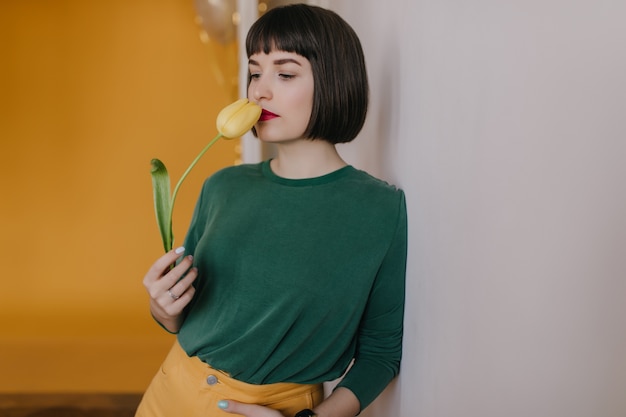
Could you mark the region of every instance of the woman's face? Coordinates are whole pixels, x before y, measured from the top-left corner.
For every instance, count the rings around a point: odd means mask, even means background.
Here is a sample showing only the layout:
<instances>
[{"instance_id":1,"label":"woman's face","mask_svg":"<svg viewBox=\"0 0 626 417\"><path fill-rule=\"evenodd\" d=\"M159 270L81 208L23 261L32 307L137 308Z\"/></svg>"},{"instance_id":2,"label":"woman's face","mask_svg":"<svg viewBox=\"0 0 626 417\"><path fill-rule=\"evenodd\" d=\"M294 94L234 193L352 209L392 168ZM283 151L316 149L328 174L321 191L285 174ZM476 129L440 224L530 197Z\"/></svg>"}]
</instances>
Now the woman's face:
<instances>
[{"instance_id":1,"label":"woman's face","mask_svg":"<svg viewBox=\"0 0 626 417\"><path fill-rule=\"evenodd\" d=\"M311 116L313 103L314 81L310 62L302 56L295 53L280 51L272 51L268 54L260 52L249 57L249 63L250 83L248 87L248 98L252 101L257 103L264 109L258 122L255 126L258 138L266 142L277 143L287 142L302 139Z\"/></svg>"}]
</instances>

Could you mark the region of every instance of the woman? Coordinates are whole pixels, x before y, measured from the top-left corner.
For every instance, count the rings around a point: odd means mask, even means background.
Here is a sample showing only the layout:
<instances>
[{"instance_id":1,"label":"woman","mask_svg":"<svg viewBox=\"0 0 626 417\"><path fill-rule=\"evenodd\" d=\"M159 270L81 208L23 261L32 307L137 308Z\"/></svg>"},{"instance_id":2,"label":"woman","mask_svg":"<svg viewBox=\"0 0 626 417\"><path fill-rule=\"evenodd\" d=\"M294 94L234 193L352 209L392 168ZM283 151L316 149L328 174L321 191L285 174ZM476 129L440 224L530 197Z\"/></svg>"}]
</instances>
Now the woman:
<instances>
[{"instance_id":1,"label":"woman","mask_svg":"<svg viewBox=\"0 0 626 417\"><path fill-rule=\"evenodd\" d=\"M203 186L184 245L158 259L144 278L153 317L168 331L177 334L177 342L147 390L136 416L225 416L229 413L251 417L355 416L372 401L398 373L401 354L406 254L406 210L403 192L349 165L338 155L335 145L353 140L364 125L368 99L368 86L363 54L357 35L335 12L300 4L271 9L252 26L246 41L249 64L248 98L264 108L254 131L260 140L277 145L277 156L269 161L226 168L210 177ZM344 377L325 400L322 383Z\"/></svg>"}]
</instances>

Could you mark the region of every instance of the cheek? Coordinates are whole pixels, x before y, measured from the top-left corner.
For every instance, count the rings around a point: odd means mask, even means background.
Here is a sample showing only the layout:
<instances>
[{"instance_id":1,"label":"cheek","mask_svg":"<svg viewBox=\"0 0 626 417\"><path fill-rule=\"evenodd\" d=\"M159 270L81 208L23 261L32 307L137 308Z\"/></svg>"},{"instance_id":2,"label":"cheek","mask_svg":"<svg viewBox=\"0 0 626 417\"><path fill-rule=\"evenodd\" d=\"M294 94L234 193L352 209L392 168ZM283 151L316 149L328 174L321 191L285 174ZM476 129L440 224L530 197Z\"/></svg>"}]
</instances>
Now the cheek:
<instances>
[{"instance_id":1,"label":"cheek","mask_svg":"<svg viewBox=\"0 0 626 417\"><path fill-rule=\"evenodd\" d=\"M308 90L301 91L297 94L294 94L291 101L294 107L303 110L301 111L307 110L307 113L310 114L313 106L313 92Z\"/></svg>"}]
</instances>

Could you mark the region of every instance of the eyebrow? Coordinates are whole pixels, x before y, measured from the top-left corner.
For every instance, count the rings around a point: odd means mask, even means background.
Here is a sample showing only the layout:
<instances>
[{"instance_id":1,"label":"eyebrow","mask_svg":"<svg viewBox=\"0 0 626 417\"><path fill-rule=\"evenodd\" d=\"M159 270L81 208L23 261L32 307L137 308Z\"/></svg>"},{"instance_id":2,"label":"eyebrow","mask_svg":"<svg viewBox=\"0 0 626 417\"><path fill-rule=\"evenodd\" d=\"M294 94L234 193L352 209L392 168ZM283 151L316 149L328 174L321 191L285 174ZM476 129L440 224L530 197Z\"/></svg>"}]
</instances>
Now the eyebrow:
<instances>
[{"instance_id":1,"label":"eyebrow","mask_svg":"<svg viewBox=\"0 0 626 417\"><path fill-rule=\"evenodd\" d=\"M289 63L293 63L299 65L297 66L301 66L301 63L296 60L292 58L284 58L282 59L278 59L273 61L274 66L275 65L281 65ZM249 65L253 65L260 66L260 65L257 61L250 59L249 61Z\"/></svg>"}]
</instances>

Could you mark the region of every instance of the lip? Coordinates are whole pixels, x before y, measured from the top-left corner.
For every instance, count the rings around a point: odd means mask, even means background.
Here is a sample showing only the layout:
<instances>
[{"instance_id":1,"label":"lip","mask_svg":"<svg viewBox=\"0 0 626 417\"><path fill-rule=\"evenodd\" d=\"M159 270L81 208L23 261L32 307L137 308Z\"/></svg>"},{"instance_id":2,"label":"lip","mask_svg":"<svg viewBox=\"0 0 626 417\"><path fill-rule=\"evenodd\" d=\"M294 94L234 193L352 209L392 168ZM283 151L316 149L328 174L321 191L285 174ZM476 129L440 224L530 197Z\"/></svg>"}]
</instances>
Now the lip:
<instances>
[{"instance_id":1,"label":"lip","mask_svg":"<svg viewBox=\"0 0 626 417\"><path fill-rule=\"evenodd\" d=\"M265 109L263 109L259 118L259 121L265 121L270 120L279 116Z\"/></svg>"}]
</instances>

